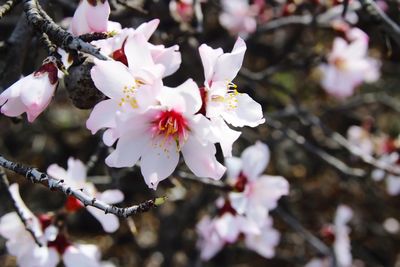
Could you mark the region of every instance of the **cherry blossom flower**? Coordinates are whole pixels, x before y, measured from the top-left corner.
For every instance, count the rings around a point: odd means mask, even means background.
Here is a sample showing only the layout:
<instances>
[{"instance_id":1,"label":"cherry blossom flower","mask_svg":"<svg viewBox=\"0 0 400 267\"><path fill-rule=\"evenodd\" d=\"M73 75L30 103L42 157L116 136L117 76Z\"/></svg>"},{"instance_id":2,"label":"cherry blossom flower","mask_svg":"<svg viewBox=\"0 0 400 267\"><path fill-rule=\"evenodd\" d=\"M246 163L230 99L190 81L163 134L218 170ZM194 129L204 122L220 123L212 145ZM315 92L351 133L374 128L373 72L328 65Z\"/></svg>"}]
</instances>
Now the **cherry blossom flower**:
<instances>
[{"instance_id":1,"label":"cherry blossom flower","mask_svg":"<svg viewBox=\"0 0 400 267\"><path fill-rule=\"evenodd\" d=\"M95 65L91 70L91 76L96 87L109 98L97 104L92 111L86 125L89 130L94 134L100 129L106 127L110 129L105 132L103 138L104 142L108 145L112 145L116 139L112 138L111 129L115 128L116 124L116 116L117 112L137 112L157 103L156 97L161 89L162 85L161 77L166 69L160 64L155 64L152 58L147 42L143 36L138 34L127 40L124 48L130 68L118 61L109 60L109 61L94 60Z\"/></svg>"},{"instance_id":2,"label":"cherry blossom flower","mask_svg":"<svg viewBox=\"0 0 400 267\"><path fill-rule=\"evenodd\" d=\"M129 28L124 28L116 35L114 37L92 42L92 44L100 48L103 54L109 55L112 58L123 63L129 67L128 63L132 64L140 64L139 59L132 59L128 62L127 55L125 51L125 46L129 38L134 38L135 35L142 35L147 45L154 63L163 65L165 69L163 76L164 77L171 75L178 69L181 63L181 55L179 51L179 46L175 45L167 48L163 45L154 45L148 42L147 42L156 29L159 23L159 19L155 19L148 22L142 23L137 29ZM128 50L128 54L132 54L132 52Z\"/></svg>"},{"instance_id":3,"label":"cherry blossom flower","mask_svg":"<svg viewBox=\"0 0 400 267\"><path fill-rule=\"evenodd\" d=\"M99 32L107 32L108 20L110 13L110 6L107 0L82 0L79 4L75 12L71 22L70 29L73 34L77 36L88 33Z\"/></svg>"},{"instance_id":4,"label":"cherry blossom flower","mask_svg":"<svg viewBox=\"0 0 400 267\"><path fill-rule=\"evenodd\" d=\"M349 227L347 225L353 216L353 212L352 212L351 208L345 205L339 205L336 211L334 222L335 240L333 245L334 249L335 256L339 267L351 267L352 263L351 247L349 235L350 231Z\"/></svg>"},{"instance_id":5,"label":"cherry blossom flower","mask_svg":"<svg viewBox=\"0 0 400 267\"><path fill-rule=\"evenodd\" d=\"M385 171L380 169L376 169L372 171L371 175L372 179L376 181L380 181L384 179L385 177L386 187L387 191L389 195L396 195L400 194L400 177L389 173L385 173ZM398 153L396 152L392 152L382 155L379 159L379 160L386 163L390 165L396 164L398 165L400 161L400 157Z\"/></svg>"},{"instance_id":6,"label":"cherry blossom flower","mask_svg":"<svg viewBox=\"0 0 400 267\"><path fill-rule=\"evenodd\" d=\"M191 21L194 15L194 11L193 0L171 0L169 4L169 8L171 15L174 19L175 20L179 22L185 22L187 23Z\"/></svg>"},{"instance_id":7,"label":"cherry blossom flower","mask_svg":"<svg viewBox=\"0 0 400 267\"><path fill-rule=\"evenodd\" d=\"M289 194L289 185L286 179L280 176L261 175L269 163L270 155L270 151L266 145L258 141L255 145L249 147L244 150L240 158L234 157L226 159L227 173L229 181L233 186L236 192L229 193L229 198L232 204L232 207L236 210L238 214L245 215L262 225L267 221L268 211L274 209L277 205L277 201L284 195Z\"/></svg>"},{"instance_id":8,"label":"cherry blossom flower","mask_svg":"<svg viewBox=\"0 0 400 267\"><path fill-rule=\"evenodd\" d=\"M368 48L368 37L365 33L358 29L352 29L346 34L350 42L338 37L334 39L332 51L328 56L328 64L321 64L320 69L323 76L321 82L322 87L331 95L339 99L351 96L354 92L355 88L363 82L375 82L379 77L379 65L378 61L372 58L367 56Z\"/></svg>"},{"instance_id":9,"label":"cherry blossom flower","mask_svg":"<svg viewBox=\"0 0 400 267\"><path fill-rule=\"evenodd\" d=\"M119 190L115 189L98 192L95 187L94 184L87 181L86 168L84 164L79 160L68 158L68 168L66 170L56 164L53 164L48 167L47 173L55 178L61 179L71 186L72 189L82 189L95 198L108 204L114 204L123 201L124 197L123 193ZM106 214L102 211L94 207L88 206L85 208L99 221L106 232L115 232L119 227L119 221L118 217L112 214ZM83 204L78 200L70 195L67 199L65 206L68 211L75 211L84 208Z\"/></svg>"},{"instance_id":10,"label":"cherry blossom flower","mask_svg":"<svg viewBox=\"0 0 400 267\"><path fill-rule=\"evenodd\" d=\"M221 3L222 8L222 12L219 17L219 20L222 26L227 29L233 34L238 34L243 38L247 38L248 35L256 31L257 24L256 17L259 11L256 5L249 5L248 0L222 0Z\"/></svg>"},{"instance_id":11,"label":"cherry blossom flower","mask_svg":"<svg viewBox=\"0 0 400 267\"><path fill-rule=\"evenodd\" d=\"M155 189L160 181L168 177L175 169L179 160L179 152L182 152L185 162L195 175L202 177L207 177L215 179L220 179L225 171L225 167L218 162L215 157L216 150L214 144L208 140L210 122L201 114L197 114L202 104L198 86L190 79L181 85L175 88L163 87L157 98L159 105L149 106L144 112L120 113L113 135L119 139L115 151L106 158L106 163L112 167L127 167L132 166L141 158L141 170L148 187Z\"/></svg>"},{"instance_id":12,"label":"cherry blossom flower","mask_svg":"<svg viewBox=\"0 0 400 267\"><path fill-rule=\"evenodd\" d=\"M66 267L73 267L77 266L88 267L100 267L104 265L100 260L100 252L97 246L89 244L74 244L65 238L64 234L58 232L58 229L47 220L50 217L44 216L36 217L25 205L20 196L17 183L10 186L10 191L17 204L30 227L34 231L35 235L42 244L41 248L36 244L31 234L26 230L24 225L21 221L16 212L7 213L0 218L0 235L7 239L6 246L9 253L17 258L17 262L18 266L29 267L56 267L61 259L62 259Z\"/></svg>"},{"instance_id":13,"label":"cherry blossom flower","mask_svg":"<svg viewBox=\"0 0 400 267\"><path fill-rule=\"evenodd\" d=\"M374 143L370 134L367 130L362 127L356 126L354 125L350 127L349 128L347 132L347 137L350 144L357 148L364 154L368 155L372 155L374 151Z\"/></svg>"},{"instance_id":14,"label":"cherry blossom flower","mask_svg":"<svg viewBox=\"0 0 400 267\"><path fill-rule=\"evenodd\" d=\"M215 137L215 141L220 143L225 156L231 156L231 151L232 143L238 138L240 134L232 130L217 119L221 118L226 122L236 127L240 127L247 126L254 127L264 122L261 105L254 101L251 97L244 93L239 93L236 85L231 82L240 70L246 49L246 43L240 38L238 38L231 53L223 53L222 48L214 49L203 43L199 48L199 51L204 69L205 77L204 87L200 89L202 94L203 102L202 112L211 120L215 131L222 134ZM220 138L226 136L230 138Z\"/></svg>"},{"instance_id":15,"label":"cherry blossom flower","mask_svg":"<svg viewBox=\"0 0 400 267\"><path fill-rule=\"evenodd\" d=\"M209 260L214 256L227 244L231 244L236 242L241 234L243 234L246 247L256 252L262 256L268 258L274 257L274 248L279 243L280 237L279 232L272 228L272 219L268 218L263 222L261 227L255 222L244 216L237 214L228 200L218 199L216 204L219 209L219 215L212 219L208 216L205 216L197 225L197 232L199 236L198 246L201 250L201 260Z\"/></svg>"},{"instance_id":16,"label":"cherry blossom flower","mask_svg":"<svg viewBox=\"0 0 400 267\"><path fill-rule=\"evenodd\" d=\"M44 110L49 104L52 98L58 84L58 70L55 62L55 58L51 57L47 57L44 61L42 66L35 72L19 80L1 93L0 98L1 113L10 117L16 117L25 112L27 113L28 122L33 122Z\"/></svg>"},{"instance_id":17,"label":"cherry blossom flower","mask_svg":"<svg viewBox=\"0 0 400 267\"><path fill-rule=\"evenodd\" d=\"M347 225L353 216L353 212L351 208L343 204L338 206L334 219L334 223L332 227L334 238L333 249L335 256L335 262L338 267L349 267L353 266L353 261L351 251L351 247L349 235L350 231L349 227ZM332 257L326 257L322 258L314 258L306 264L306 267L328 267L332 265L333 261Z\"/></svg>"}]
</instances>

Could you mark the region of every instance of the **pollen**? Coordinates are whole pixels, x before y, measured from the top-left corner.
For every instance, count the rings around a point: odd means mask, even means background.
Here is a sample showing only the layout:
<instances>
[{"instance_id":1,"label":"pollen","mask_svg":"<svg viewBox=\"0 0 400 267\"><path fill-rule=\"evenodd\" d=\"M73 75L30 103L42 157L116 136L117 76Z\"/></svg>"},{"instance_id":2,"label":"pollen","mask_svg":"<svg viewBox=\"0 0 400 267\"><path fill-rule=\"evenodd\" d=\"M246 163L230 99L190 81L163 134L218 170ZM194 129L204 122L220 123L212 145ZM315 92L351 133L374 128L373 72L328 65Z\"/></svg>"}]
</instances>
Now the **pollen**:
<instances>
[{"instance_id":1,"label":"pollen","mask_svg":"<svg viewBox=\"0 0 400 267\"><path fill-rule=\"evenodd\" d=\"M226 85L227 90L224 96L218 95L212 95L211 97L211 101L216 102L225 103L226 109L229 110L233 110L237 108L238 104L237 96L241 94L237 91L237 85L232 82L227 82Z\"/></svg>"},{"instance_id":2,"label":"pollen","mask_svg":"<svg viewBox=\"0 0 400 267\"><path fill-rule=\"evenodd\" d=\"M160 148L163 148L164 154L170 152L164 147L167 142L176 142L177 151L181 150L179 145L186 141L189 129L187 121L181 113L174 110L168 111L162 111L153 122L154 135L158 136L162 136L162 142L158 144Z\"/></svg>"}]
</instances>

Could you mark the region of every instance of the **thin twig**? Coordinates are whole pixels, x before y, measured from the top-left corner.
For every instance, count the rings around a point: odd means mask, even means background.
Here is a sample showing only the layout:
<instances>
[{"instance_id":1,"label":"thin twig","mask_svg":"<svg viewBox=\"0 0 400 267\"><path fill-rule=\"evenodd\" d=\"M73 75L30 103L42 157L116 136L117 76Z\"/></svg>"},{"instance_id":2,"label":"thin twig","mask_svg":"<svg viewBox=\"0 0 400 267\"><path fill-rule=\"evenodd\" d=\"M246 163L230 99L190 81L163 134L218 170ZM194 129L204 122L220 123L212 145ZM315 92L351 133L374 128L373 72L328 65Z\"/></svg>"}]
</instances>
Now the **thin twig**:
<instances>
[{"instance_id":1,"label":"thin twig","mask_svg":"<svg viewBox=\"0 0 400 267\"><path fill-rule=\"evenodd\" d=\"M364 177L366 174L364 170L357 168L352 168L347 165L342 161L316 146L310 143L301 135L292 129L288 128L284 128L280 122L276 121L269 117L266 121L266 124L272 128L281 132L287 137L299 145L300 145L310 152L316 155L333 167L338 170L344 174L351 176L360 177Z\"/></svg>"},{"instance_id":2,"label":"thin twig","mask_svg":"<svg viewBox=\"0 0 400 267\"><path fill-rule=\"evenodd\" d=\"M321 120L316 116L310 113L303 110L298 110L297 116L306 119L310 123L320 128L336 142L346 149L353 155L359 157L362 161L379 169L381 169L389 173L396 175L400 175L400 168L395 165L386 163L386 162L377 159L370 155L365 153L359 148L350 143L346 138L339 133L332 130L321 122Z\"/></svg>"},{"instance_id":3,"label":"thin twig","mask_svg":"<svg viewBox=\"0 0 400 267\"><path fill-rule=\"evenodd\" d=\"M365 9L369 14L371 16L378 20L382 25L383 29L389 34L398 45L400 45L400 26L393 21L390 17L386 15L384 11L382 11L378 5L372 0L359 0L359 1L363 6Z\"/></svg>"},{"instance_id":4,"label":"thin twig","mask_svg":"<svg viewBox=\"0 0 400 267\"><path fill-rule=\"evenodd\" d=\"M292 228L301 234L306 241L311 245L318 251L324 255L327 256L332 256L332 252L330 248L326 246L323 242L311 233L311 232L304 228L298 220L286 211L281 208L282 207L276 207L273 212L277 214L280 217Z\"/></svg>"},{"instance_id":5,"label":"thin twig","mask_svg":"<svg viewBox=\"0 0 400 267\"><path fill-rule=\"evenodd\" d=\"M14 6L18 4L21 0L8 0L7 2L0 6L0 19L4 17L4 15L6 15Z\"/></svg>"},{"instance_id":6,"label":"thin twig","mask_svg":"<svg viewBox=\"0 0 400 267\"><path fill-rule=\"evenodd\" d=\"M29 218L26 218L22 210L18 205L16 200L14 199L12 194L9 189L10 184L9 183L8 179L3 167L0 167L0 183L4 186L6 193L8 197L11 201L15 211L23 224L25 228L31 235L37 245L41 247L43 245L39 240L39 239L36 235L35 231L30 227L29 222L28 223Z\"/></svg>"},{"instance_id":7,"label":"thin twig","mask_svg":"<svg viewBox=\"0 0 400 267\"><path fill-rule=\"evenodd\" d=\"M85 42L77 37L75 37L70 33L66 31L52 21L46 19L47 15L45 17L40 14L46 11L40 11L38 7L40 6L37 0L23 0L24 8L28 21L35 27L38 32L47 34L50 40L56 45L66 50L80 51L91 55L102 60L106 60L108 58L101 54L99 49L90 44Z\"/></svg>"},{"instance_id":8,"label":"thin twig","mask_svg":"<svg viewBox=\"0 0 400 267\"><path fill-rule=\"evenodd\" d=\"M164 203L165 199L164 197L148 200L137 205L134 205L126 208L122 208L112 205L110 205L89 195L82 190L73 189L63 181L48 175L48 174L41 172L34 168L21 165L21 164L10 161L0 155L0 166L1 166L16 173L25 176L30 181L34 183L40 183L52 190L58 190L68 196L72 196L82 202L84 206L92 206L101 210L106 213L110 213L120 217L126 217L145 212Z\"/></svg>"}]
</instances>

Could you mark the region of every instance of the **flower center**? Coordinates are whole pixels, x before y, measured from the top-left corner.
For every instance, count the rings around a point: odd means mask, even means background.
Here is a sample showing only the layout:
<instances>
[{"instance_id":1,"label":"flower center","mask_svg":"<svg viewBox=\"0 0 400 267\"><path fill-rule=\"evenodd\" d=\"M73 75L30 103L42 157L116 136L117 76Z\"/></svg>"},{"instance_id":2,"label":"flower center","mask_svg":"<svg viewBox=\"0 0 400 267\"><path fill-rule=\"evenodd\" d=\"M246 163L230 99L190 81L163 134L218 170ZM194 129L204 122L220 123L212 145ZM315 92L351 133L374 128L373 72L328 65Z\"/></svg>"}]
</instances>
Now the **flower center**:
<instances>
[{"instance_id":1,"label":"flower center","mask_svg":"<svg viewBox=\"0 0 400 267\"><path fill-rule=\"evenodd\" d=\"M229 214L235 215L237 214L236 210L233 208L229 200L227 199L226 199L223 205L218 211L219 216L221 216L226 213L231 213Z\"/></svg>"},{"instance_id":2,"label":"flower center","mask_svg":"<svg viewBox=\"0 0 400 267\"><path fill-rule=\"evenodd\" d=\"M163 142L159 146L163 146L167 140L168 141L172 139L177 143L178 149L180 142L184 142L187 138L188 132L189 131L188 124L186 120L182 115L182 114L174 110L169 111L162 111L153 122L154 135L155 134L160 136L164 136Z\"/></svg>"},{"instance_id":3,"label":"flower center","mask_svg":"<svg viewBox=\"0 0 400 267\"><path fill-rule=\"evenodd\" d=\"M57 250L60 255L63 255L65 251L68 247L72 245L70 241L66 238L64 234L58 234L55 240L53 241L48 242L48 247L53 247Z\"/></svg>"},{"instance_id":4,"label":"flower center","mask_svg":"<svg viewBox=\"0 0 400 267\"><path fill-rule=\"evenodd\" d=\"M238 177L236 183L234 185L234 190L238 192L243 192L245 190L246 184L247 186L248 181L247 177L241 172Z\"/></svg>"},{"instance_id":5,"label":"flower center","mask_svg":"<svg viewBox=\"0 0 400 267\"><path fill-rule=\"evenodd\" d=\"M211 101L216 102L221 102L225 103L227 111L228 110L232 110L237 108L237 104L238 102L237 97L240 93L237 90L237 85L231 82L228 82L226 85L227 89L226 93L224 96L218 95L212 95L211 97Z\"/></svg>"},{"instance_id":6,"label":"flower center","mask_svg":"<svg viewBox=\"0 0 400 267\"><path fill-rule=\"evenodd\" d=\"M345 70L347 65L346 60L340 57L334 58L332 62L334 66L340 70Z\"/></svg>"},{"instance_id":7,"label":"flower center","mask_svg":"<svg viewBox=\"0 0 400 267\"><path fill-rule=\"evenodd\" d=\"M202 105L198 113L203 115L206 116L206 111L207 105L206 107L207 99L207 92L205 87L200 87L199 89L202 102Z\"/></svg>"}]
</instances>

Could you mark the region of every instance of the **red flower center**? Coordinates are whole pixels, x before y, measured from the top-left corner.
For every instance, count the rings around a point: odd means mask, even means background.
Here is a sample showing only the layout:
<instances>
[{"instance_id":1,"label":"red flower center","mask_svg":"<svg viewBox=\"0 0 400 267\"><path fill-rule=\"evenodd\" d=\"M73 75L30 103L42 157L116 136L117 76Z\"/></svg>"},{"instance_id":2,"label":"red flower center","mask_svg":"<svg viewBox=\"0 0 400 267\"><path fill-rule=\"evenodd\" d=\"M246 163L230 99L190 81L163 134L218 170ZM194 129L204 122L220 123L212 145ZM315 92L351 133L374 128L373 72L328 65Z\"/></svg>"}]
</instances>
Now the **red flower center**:
<instances>
[{"instance_id":1,"label":"red flower center","mask_svg":"<svg viewBox=\"0 0 400 267\"><path fill-rule=\"evenodd\" d=\"M67 238L62 234L58 234L55 240L53 241L48 242L48 247L53 247L57 250L60 255L64 254L65 250L70 246L71 246L71 242L67 240Z\"/></svg>"},{"instance_id":2,"label":"red flower center","mask_svg":"<svg viewBox=\"0 0 400 267\"><path fill-rule=\"evenodd\" d=\"M234 190L238 192L242 192L244 191L248 181L247 177L241 172L239 175L239 176L234 186Z\"/></svg>"},{"instance_id":3,"label":"red flower center","mask_svg":"<svg viewBox=\"0 0 400 267\"><path fill-rule=\"evenodd\" d=\"M189 130L188 125L186 120L181 113L174 110L168 111L163 111L158 115L156 119L153 123L154 128L153 129L154 133L158 135L163 135L166 141L173 139L177 142L183 141L187 139L187 133Z\"/></svg>"},{"instance_id":4,"label":"red flower center","mask_svg":"<svg viewBox=\"0 0 400 267\"><path fill-rule=\"evenodd\" d=\"M70 212L74 212L84 207L82 203L79 200L72 196L68 196L66 201L65 206L66 210Z\"/></svg>"},{"instance_id":5,"label":"red flower center","mask_svg":"<svg viewBox=\"0 0 400 267\"><path fill-rule=\"evenodd\" d=\"M238 214L237 213L236 211L232 206L229 200L226 199L223 206L220 208L218 212L220 216L221 216L226 213L230 213L234 215Z\"/></svg>"}]
</instances>

